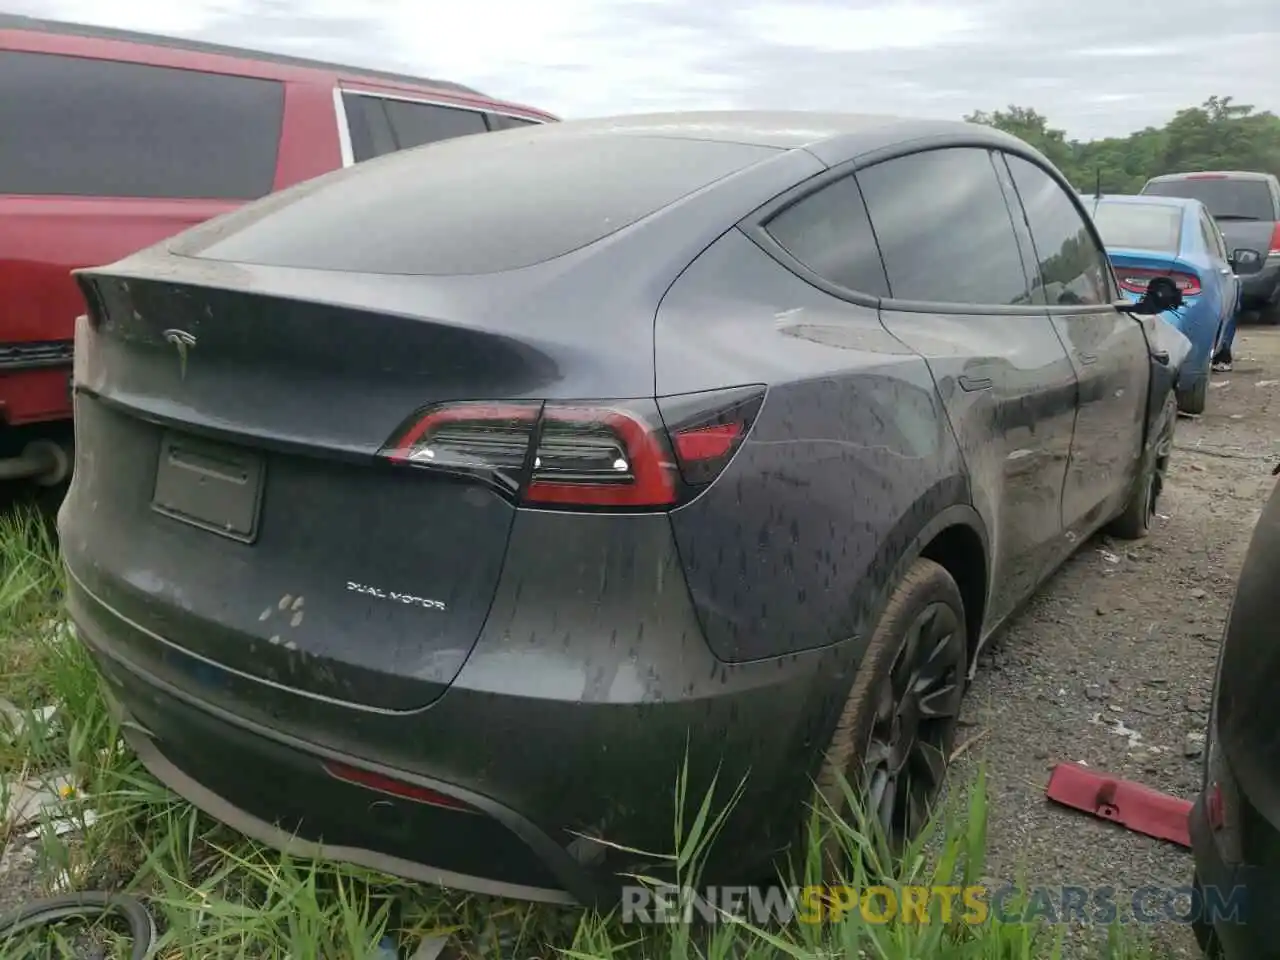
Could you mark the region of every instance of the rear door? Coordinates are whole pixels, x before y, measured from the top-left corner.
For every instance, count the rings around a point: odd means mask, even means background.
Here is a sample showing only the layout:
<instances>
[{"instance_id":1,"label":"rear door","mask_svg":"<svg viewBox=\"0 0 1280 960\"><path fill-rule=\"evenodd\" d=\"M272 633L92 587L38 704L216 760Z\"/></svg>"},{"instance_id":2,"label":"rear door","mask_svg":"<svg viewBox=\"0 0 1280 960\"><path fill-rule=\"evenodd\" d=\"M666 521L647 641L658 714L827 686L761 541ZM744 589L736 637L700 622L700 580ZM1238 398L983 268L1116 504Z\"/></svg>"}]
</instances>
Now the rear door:
<instances>
[{"instance_id":1,"label":"rear door","mask_svg":"<svg viewBox=\"0 0 1280 960\"><path fill-rule=\"evenodd\" d=\"M1062 496L1063 518L1068 531L1076 538L1088 535L1127 498L1144 439L1149 380L1149 346L1140 322L1112 306L1119 298L1104 249L1074 196L1043 168L1023 158L1004 155L1035 250L1038 275L1032 279L1034 296L1044 304L1069 354L1079 382L1080 396L1070 460Z\"/></svg>"},{"instance_id":2,"label":"rear door","mask_svg":"<svg viewBox=\"0 0 1280 960\"><path fill-rule=\"evenodd\" d=\"M978 148L927 150L878 163L856 172L884 261L891 293L880 312L884 326L928 361L966 461L975 506L987 525L993 552L991 612L994 623L1008 614L1043 578L1062 553L1062 488L1070 453L1076 405L1076 377L1065 350L1043 306L1033 303L1017 234L989 151Z\"/></svg>"},{"instance_id":3,"label":"rear door","mask_svg":"<svg viewBox=\"0 0 1280 960\"><path fill-rule=\"evenodd\" d=\"M68 273L71 269L108 263L273 190L285 101L282 82L127 62L18 50L0 50L0 287L0 346L20 367L23 354L51 342L71 343L75 317L84 311L84 301Z\"/></svg>"}]
</instances>

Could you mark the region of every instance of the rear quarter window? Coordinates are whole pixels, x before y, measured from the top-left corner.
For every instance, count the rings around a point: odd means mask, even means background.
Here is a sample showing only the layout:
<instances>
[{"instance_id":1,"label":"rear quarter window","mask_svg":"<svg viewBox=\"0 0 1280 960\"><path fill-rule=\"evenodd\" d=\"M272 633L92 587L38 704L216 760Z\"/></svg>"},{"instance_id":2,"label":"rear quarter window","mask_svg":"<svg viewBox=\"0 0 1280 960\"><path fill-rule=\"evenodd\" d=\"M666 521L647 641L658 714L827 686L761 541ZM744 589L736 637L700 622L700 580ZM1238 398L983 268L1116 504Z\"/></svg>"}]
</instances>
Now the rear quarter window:
<instances>
[{"instance_id":1,"label":"rear quarter window","mask_svg":"<svg viewBox=\"0 0 1280 960\"><path fill-rule=\"evenodd\" d=\"M96 197L252 200L270 192L274 183L283 111L283 84L274 81L131 63L28 52L0 51L0 193Z\"/></svg>"},{"instance_id":2,"label":"rear quarter window","mask_svg":"<svg viewBox=\"0 0 1280 960\"><path fill-rule=\"evenodd\" d=\"M722 178L778 152L771 148L729 143L616 135L565 135L552 124L498 137L458 137L418 150L394 153L306 184L187 233L171 247L173 253L216 260L320 270L412 275L452 275L493 273L537 264L591 244Z\"/></svg>"},{"instance_id":3,"label":"rear quarter window","mask_svg":"<svg viewBox=\"0 0 1280 960\"><path fill-rule=\"evenodd\" d=\"M857 182L851 174L799 200L777 215L767 225L766 230L796 261L823 279L846 289L878 297L889 296L889 290L879 249Z\"/></svg>"},{"instance_id":4,"label":"rear quarter window","mask_svg":"<svg viewBox=\"0 0 1280 960\"><path fill-rule=\"evenodd\" d=\"M512 129L531 125L535 125L538 121L503 114L489 113L488 118L489 124L492 130L499 130Z\"/></svg>"}]
</instances>

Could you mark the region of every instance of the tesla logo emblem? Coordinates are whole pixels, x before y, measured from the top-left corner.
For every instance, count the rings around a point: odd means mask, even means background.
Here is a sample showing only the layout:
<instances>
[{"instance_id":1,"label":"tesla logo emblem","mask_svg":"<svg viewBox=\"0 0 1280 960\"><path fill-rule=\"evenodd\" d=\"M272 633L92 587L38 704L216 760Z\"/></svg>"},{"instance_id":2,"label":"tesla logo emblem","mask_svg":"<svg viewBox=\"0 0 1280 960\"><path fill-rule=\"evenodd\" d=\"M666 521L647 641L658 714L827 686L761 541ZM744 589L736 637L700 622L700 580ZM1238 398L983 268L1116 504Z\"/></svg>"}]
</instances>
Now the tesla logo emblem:
<instances>
[{"instance_id":1,"label":"tesla logo emblem","mask_svg":"<svg viewBox=\"0 0 1280 960\"><path fill-rule=\"evenodd\" d=\"M180 379L185 379L185 375L189 350L196 345L196 338L191 334L181 329L168 329L163 332L164 338L178 350L180 364Z\"/></svg>"}]
</instances>

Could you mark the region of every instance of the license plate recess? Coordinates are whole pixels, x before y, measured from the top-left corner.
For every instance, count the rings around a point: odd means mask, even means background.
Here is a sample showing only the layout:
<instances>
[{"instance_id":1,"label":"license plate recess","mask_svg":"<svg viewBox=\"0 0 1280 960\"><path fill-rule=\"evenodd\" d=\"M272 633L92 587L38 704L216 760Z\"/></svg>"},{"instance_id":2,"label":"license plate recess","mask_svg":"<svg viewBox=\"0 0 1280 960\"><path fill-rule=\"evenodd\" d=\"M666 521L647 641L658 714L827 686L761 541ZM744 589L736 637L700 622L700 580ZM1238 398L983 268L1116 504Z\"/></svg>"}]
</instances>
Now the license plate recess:
<instances>
[{"instance_id":1,"label":"license plate recess","mask_svg":"<svg viewBox=\"0 0 1280 960\"><path fill-rule=\"evenodd\" d=\"M258 534L265 466L263 457L257 452L170 432L162 437L155 479L152 509L173 519L243 543L254 543Z\"/></svg>"}]
</instances>

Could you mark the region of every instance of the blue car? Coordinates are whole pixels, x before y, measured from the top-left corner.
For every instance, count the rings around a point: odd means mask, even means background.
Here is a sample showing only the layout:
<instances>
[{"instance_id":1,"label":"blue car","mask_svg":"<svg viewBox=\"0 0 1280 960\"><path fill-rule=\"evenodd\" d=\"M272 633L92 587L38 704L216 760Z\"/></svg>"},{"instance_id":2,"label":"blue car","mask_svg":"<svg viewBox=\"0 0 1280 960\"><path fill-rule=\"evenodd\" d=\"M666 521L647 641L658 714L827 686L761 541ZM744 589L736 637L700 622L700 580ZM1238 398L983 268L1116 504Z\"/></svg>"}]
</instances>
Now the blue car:
<instances>
[{"instance_id":1,"label":"blue car","mask_svg":"<svg viewBox=\"0 0 1280 960\"><path fill-rule=\"evenodd\" d=\"M1085 204L1092 209L1093 217L1114 268L1120 288L1128 299L1139 300L1154 276L1170 276L1181 290L1185 303L1178 309L1165 312L1162 317L1185 335L1193 346L1180 375L1177 388L1178 409L1195 415L1205 410L1212 358L1222 343L1229 342L1240 303L1241 286L1220 232L1206 208L1199 200L1169 197L1105 195Z\"/></svg>"}]
</instances>

